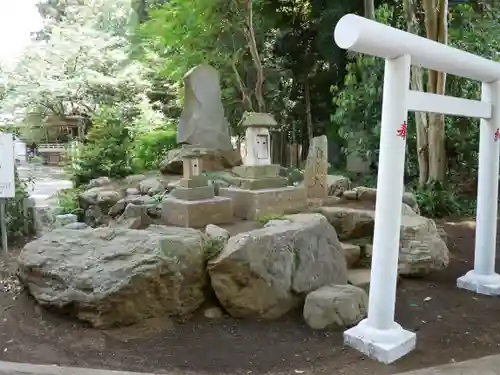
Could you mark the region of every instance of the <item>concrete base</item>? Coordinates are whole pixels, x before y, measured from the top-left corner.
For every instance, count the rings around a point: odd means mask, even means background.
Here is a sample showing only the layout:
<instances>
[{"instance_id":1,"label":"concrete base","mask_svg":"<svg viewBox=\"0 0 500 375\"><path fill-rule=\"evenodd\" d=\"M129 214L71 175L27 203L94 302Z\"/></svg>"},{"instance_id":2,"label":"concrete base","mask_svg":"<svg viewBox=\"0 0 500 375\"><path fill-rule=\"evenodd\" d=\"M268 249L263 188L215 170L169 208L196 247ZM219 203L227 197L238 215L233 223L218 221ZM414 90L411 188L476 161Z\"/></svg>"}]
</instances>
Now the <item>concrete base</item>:
<instances>
[{"instance_id":1,"label":"concrete base","mask_svg":"<svg viewBox=\"0 0 500 375\"><path fill-rule=\"evenodd\" d=\"M479 294L487 295L492 296L496 296L500 295L500 274L482 275L476 274L474 270L472 270L465 275L457 279L457 287L463 289L475 292Z\"/></svg>"},{"instance_id":2,"label":"concrete base","mask_svg":"<svg viewBox=\"0 0 500 375\"><path fill-rule=\"evenodd\" d=\"M412 332L404 330L400 325L394 322L393 326L389 329L385 330L379 330L368 325L368 321L365 319L356 326L344 332L344 344L350 346L371 358L385 364L391 363L402 357L412 351L416 345L416 334Z\"/></svg>"},{"instance_id":3,"label":"concrete base","mask_svg":"<svg viewBox=\"0 0 500 375\"><path fill-rule=\"evenodd\" d=\"M168 224L185 227L198 228L204 227L208 224L228 224L233 222L233 204L231 199L217 196L210 199L193 201L181 200L173 197L169 197L163 201L162 210L162 219Z\"/></svg>"},{"instance_id":4,"label":"concrete base","mask_svg":"<svg viewBox=\"0 0 500 375\"><path fill-rule=\"evenodd\" d=\"M234 216L248 220L256 220L264 216L273 215L292 214L301 212L307 208L306 191L304 187L289 187L269 189L253 190L243 189L232 187L227 188L220 188L218 195L232 199L234 207Z\"/></svg>"}]
</instances>

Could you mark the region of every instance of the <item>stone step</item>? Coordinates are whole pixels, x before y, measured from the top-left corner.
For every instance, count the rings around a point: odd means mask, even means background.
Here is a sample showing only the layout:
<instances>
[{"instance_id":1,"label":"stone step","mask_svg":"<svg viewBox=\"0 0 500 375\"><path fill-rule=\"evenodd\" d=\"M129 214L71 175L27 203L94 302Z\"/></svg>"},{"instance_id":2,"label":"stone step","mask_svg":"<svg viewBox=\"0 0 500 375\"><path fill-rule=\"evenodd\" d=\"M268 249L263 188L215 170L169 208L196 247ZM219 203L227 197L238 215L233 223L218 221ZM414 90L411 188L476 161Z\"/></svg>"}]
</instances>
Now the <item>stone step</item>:
<instances>
[{"instance_id":1,"label":"stone step","mask_svg":"<svg viewBox=\"0 0 500 375\"><path fill-rule=\"evenodd\" d=\"M348 243L341 242L342 247L344 251L346 260L347 266L349 269L353 268L358 264L361 259L361 247L357 245Z\"/></svg>"},{"instance_id":2,"label":"stone step","mask_svg":"<svg viewBox=\"0 0 500 375\"><path fill-rule=\"evenodd\" d=\"M348 283L354 286L364 289L368 294L370 285L370 276L371 270L367 268L361 268L357 269L349 269L347 273L347 277Z\"/></svg>"}]
</instances>

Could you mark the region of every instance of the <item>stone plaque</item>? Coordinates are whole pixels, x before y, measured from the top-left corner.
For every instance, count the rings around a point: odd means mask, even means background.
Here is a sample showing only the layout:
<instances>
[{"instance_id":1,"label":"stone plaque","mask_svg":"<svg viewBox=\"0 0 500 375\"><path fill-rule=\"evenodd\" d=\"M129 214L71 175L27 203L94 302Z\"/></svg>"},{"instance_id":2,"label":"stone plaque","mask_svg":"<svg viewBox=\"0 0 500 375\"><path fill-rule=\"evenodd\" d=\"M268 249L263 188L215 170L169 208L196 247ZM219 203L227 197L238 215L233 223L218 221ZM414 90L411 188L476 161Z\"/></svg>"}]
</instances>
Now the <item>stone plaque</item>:
<instances>
[{"instance_id":1,"label":"stone plaque","mask_svg":"<svg viewBox=\"0 0 500 375\"><path fill-rule=\"evenodd\" d=\"M328 160L327 137L324 135L312 139L308 154L304 176L304 184L306 188L308 198L326 198L328 194L327 175L328 177Z\"/></svg>"},{"instance_id":2,"label":"stone plaque","mask_svg":"<svg viewBox=\"0 0 500 375\"><path fill-rule=\"evenodd\" d=\"M257 158L260 159L269 159L269 139L268 135L263 134L265 135L257 135L256 146L256 150Z\"/></svg>"}]
</instances>

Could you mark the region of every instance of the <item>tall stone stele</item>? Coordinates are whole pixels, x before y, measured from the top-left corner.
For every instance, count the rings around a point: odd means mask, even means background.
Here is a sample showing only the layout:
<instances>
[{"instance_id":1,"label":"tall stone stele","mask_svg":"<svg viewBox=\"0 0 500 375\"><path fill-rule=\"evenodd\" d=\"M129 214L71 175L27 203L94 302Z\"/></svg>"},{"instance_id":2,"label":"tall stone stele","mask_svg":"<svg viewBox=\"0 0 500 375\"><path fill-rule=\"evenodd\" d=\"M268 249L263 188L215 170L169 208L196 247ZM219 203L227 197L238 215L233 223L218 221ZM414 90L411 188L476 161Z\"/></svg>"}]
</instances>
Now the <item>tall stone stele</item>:
<instances>
[{"instance_id":1,"label":"tall stone stele","mask_svg":"<svg viewBox=\"0 0 500 375\"><path fill-rule=\"evenodd\" d=\"M201 162L201 169L206 171L221 170L241 164L241 156L239 151L235 150L231 142L229 124L225 116L222 102L219 72L214 68L203 63L191 69L184 77L184 103L177 130L177 143L182 146L190 146L205 150ZM165 174L182 174L182 159L187 149L182 147L168 151L160 165L161 172Z\"/></svg>"},{"instance_id":2,"label":"tall stone stele","mask_svg":"<svg viewBox=\"0 0 500 375\"><path fill-rule=\"evenodd\" d=\"M229 133L229 124L225 116L221 92L219 72L214 68L206 64L201 64L191 69L184 77L184 105L178 125L177 143L182 144L187 144L198 147L214 150L233 150Z\"/></svg>"},{"instance_id":3,"label":"tall stone stele","mask_svg":"<svg viewBox=\"0 0 500 375\"><path fill-rule=\"evenodd\" d=\"M235 216L249 220L255 220L264 216L299 212L306 208L306 192L304 187L288 186L288 178L280 176L280 165L271 163L270 134L269 129L278 125L274 118L269 114L265 113L245 112L239 126L245 128L245 151L243 160L244 166L233 167L233 173L237 176L234 180L239 186L219 189L220 195L232 199Z\"/></svg>"},{"instance_id":4,"label":"tall stone stele","mask_svg":"<svg viewBox=\"0 0 500 375\"><path fill-rule=\"evenodd\" d=\"M306 188L308 198L317 199L326 199L328 196L328 186L327 182L328 174L328 141L327 136L323 135L318 137L314 137L312 140L309 148L306 166L304 173L304 184Z\"/></svg>"},{"instance_id":5,"label":"tall stone stele","mask_svg":"<svg viewBox=\"0 0 500 375\"><path fill-rule=\"evenodd\" d=\"M185 154L183 160L183 178L180 180L179 185L163 202L162 207L162 217L166 224L171 224L185 227L198 228L206 226L208 224L224 224L233 222L233 205L231 199L224 197L215 196L214 186L209 183L207 178L201 174L201 160L203 153L198 150L194 149L189 153Z\"/></svg>"}]
</instances>

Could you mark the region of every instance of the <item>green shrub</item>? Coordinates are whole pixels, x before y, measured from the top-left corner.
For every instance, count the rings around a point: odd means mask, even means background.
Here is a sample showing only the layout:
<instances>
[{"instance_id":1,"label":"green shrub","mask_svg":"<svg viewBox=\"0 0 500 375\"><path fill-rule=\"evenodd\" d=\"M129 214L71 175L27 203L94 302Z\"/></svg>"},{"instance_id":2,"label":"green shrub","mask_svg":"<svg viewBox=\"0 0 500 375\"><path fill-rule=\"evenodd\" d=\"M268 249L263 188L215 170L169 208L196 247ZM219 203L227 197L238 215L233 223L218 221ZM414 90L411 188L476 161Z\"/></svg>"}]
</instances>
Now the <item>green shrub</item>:
<instances>
[{"instance_id":1,"label":"green shrub","mask_svg":"<svg viewBox=\"0 0 500 375\"><path fill-rule=\"evenodd\" d=\"M67 188L69 189L64 189L58 192L57 197L58 205L61 209L60 214L74 214L80 217L83 213L83 209L80 206L79 199L79 195L83 189L75 188Z\"/></svg>"},{"instance_id":2,"label":"green shrub","mask_svg":"<svg viewBox=\"0 0 500 375\"><path fill-rule=\"evenodd\" d=\"M140 170L149 170L158 169L163 158L166 152L176 147L176 133L175 129L158 129L138 135L135 140L133 149L134 157L134 167Z\"/></svg>"},{"instance_id":3,"label":"green shrub","mask_svg":"<svg viewBox=\"0 0 500 375\"><path fill-rule=\"evenodd\" d=\"M133 173L131 148L133 135L126 125L132 122L137 113L126 108L114 106L112 107L102 107L98 113L92 120L92 127L87 135L85 144L81 146L81 150L70 166L73 183L77 187L87 183L92 179L103 176L119 178L122 178Z\"/></svg>"},{"instance_id":4,"label":"green shrub","mask_svg":"<svg viewBox=\"0 0 500 375\"><path fill-rule=\"evenodd\" d=\"M276 214L272 214L270 215L265 215L257 218L257 222L259 226L260 227L264 227L269 221L276 220L286 220L286 217L283 215Z\"/></svg>"},{"instance_id":5,"label":"green shrub","mask_svg":"<svg viewBox=\"0 0 500 375\"><path fill-rule=\"evenodd\" d=\"M30 181L20 179L16 169L15 174L15 180L16 186L15 197L7 200L6 211L6 218L7 230L9 241L19 239L17 238L25 237L28 233L25 232L25 227L32 228L33 221L31 217L25 217L23 207L24 202L29 196L27 190L27 186Z\"/></svg>"},{"instance_id":6,"label":"green shrub","mask_svg":"<svg viewBox=\"0 0 500 375\"><path fill-rule=\"evenodd\" d=\"M439 182L434 182L427 185L423 188L416 189L415 193L420 210L422 215L427 217L440 218L452 215L468 215L474 213L474 201L460 197L455 190L447 189Z\"/></svg>"},{"instance_id":7,"label":"green shrub","mask_svg":"<svg viewBox=\"0 0 500 375\"><path fill-rule=\"evenodd\" d=\"M214 258L218 256L223 249L225 244L225 240L223 238L211 237L207 237L204 241L204 254L205 262L207 262Z\"/></svg>"}]
</instances>

